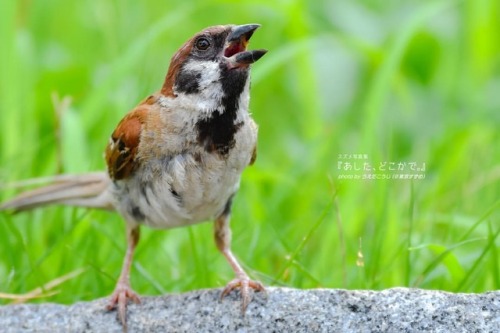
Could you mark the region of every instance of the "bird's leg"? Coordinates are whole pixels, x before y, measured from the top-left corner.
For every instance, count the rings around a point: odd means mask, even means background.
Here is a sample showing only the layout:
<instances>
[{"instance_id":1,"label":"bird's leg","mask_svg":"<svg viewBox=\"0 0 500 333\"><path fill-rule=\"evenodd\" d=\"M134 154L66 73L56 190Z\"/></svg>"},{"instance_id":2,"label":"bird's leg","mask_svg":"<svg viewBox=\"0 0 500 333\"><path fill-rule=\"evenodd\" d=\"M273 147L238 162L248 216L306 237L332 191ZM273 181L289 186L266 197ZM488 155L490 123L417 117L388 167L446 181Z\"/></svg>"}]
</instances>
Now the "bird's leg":
<instances>
[{"instance_id":1,"label":"bird's leg","mask_svg":"<svg viewBox=\"0 0 500 333\"><path fill-rule=\"evenodd\" d=\"M119 319L125 330L126 326L126 309L129 298L136 303L140 303L140 298L132 289L130 285L130 278L129 278L131 266L133 258L133 254L140 237L140 230L139 226L131 227L127 226L127 250L125 255L121 273L107 307L108 310L113 310L117 305Z\"/></svg>"},{"instance_id":2,"label":"bird's leg","mask_svg":"<svg viewBox=\"0 0 500 333\"><path fill-rule=\"evenodd\" d=\"M257 291L266 291L261 282L251 280L247 274L240 265L230 249L231 237L231 231L229 225L231 200L229 201L224 211L215 221L214 228L215 242L218 248L225 257L235 273L236 277L228 283L222 292L221 298L225 296L233 290L233 289L240 288L242 299L242 313L244 314L248 305L251 300L250 289L251 288Z\"/></svg>"}]
</instances>

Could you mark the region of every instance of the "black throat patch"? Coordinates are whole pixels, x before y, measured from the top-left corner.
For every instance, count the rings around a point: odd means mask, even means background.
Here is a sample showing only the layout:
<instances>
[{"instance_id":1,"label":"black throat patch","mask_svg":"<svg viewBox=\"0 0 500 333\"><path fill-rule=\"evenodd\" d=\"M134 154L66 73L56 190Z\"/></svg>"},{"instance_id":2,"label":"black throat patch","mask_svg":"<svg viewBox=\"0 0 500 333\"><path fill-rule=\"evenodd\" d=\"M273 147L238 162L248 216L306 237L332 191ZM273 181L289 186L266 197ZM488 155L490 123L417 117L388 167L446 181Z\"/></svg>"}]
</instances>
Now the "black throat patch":
<instances>
[{"instance_id":1,"label":"black throat patch","mask_svg":"<svg viewBox=\"0 0 500 333\"><path fill-rule=\"evenodd\" d=\"M236 133L243 124L235 122L239 105L239 98L244 89L248 76L248 70L228 70L224 64L220 64L221 76L220 80L224 94L222 101L223 110L214 110L209 118L201 120L196 123L196 127L198 131L197 141L201 144L203 144L207 152L216 152L222 155L226 155L234 147L235 143L234 137Z\"/></svg>"}]
</instances>

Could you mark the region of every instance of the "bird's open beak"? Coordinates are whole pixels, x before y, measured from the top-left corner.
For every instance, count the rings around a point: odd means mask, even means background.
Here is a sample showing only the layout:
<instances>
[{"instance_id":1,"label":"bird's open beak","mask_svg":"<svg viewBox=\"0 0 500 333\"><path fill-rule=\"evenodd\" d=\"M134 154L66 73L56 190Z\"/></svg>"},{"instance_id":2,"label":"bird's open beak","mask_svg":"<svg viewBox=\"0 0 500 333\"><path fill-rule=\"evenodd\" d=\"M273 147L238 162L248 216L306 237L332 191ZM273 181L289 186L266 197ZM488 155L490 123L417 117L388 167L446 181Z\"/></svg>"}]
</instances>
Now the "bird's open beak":
<instances>
[{"instance_id":1,"label":"bird's open beak","mask_svg":"<svg viewBox=\"0 0 500 333\"><path fill-rule=\"evenodd\" d=\"M246 51L248 50L246 49L250 39L254 32L261 25L255 24L249 24L245 25L234 26L226 41L226 46L224 50L224 55L229 61L231 68L245 67L259 60L267 51L263 49Z\"/></svg>"}]
</instances>

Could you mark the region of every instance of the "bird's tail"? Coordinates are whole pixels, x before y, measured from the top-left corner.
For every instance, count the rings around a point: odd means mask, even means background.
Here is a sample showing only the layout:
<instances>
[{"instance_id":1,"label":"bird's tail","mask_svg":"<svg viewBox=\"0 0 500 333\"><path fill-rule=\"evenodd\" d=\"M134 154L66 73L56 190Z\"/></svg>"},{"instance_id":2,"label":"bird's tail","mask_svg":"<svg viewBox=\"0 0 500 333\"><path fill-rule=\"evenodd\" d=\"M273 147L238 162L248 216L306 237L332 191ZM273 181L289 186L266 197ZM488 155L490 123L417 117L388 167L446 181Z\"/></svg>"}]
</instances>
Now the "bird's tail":
<instances>
[{"instance_id":1,"label":"bird's tail","mask_svg":"<svg viewBox=\"0 0 500 333\"><path fill-rule=\"evenodd\" d=\"M108 191L108 187L111 182L107 174L103 172L78 175L62 175L41 179L35 179L22 182L16 185L25 186L31 184L35 184L46 181L48 185L24 192L8 201L0 204L0 210L13 210L17 212L51 204L60 204L74 206L97 208L113 210L111 197Z\"/></svg>"}]
</instances>

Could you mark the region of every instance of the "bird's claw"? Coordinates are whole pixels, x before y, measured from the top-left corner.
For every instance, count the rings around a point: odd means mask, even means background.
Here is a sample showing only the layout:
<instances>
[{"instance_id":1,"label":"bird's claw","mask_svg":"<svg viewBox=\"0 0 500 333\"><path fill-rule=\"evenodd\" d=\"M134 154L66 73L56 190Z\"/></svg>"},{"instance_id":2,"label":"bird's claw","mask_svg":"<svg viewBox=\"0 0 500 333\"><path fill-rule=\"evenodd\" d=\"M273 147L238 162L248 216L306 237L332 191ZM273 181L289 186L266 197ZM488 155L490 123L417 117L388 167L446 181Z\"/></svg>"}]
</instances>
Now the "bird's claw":
<instances>
[{"instance_id":1,"label":"bird's claw","mask_svg":"<svg viewBox=\"0 0 500 333\"><path fill-rule=\"evenodd\" d=\"M133 291L129 285L124 283L123 285L119 283L116 287L110 298L110 299L106 308L109 311L113 310L116 307L118 307L118 316L120 321L124 328L126 328L126 312L127 304L129 299L133 301L134 303L138 304L140 303L140 299L137 293Z\"/></svg>"},{"instance_id":2,"label":"bird's claw","mask_svg":"<svg viewBox=\"0 0 500 333\"><path fill-rule=\"evenodd\" d=\"M250 292L250 288L256 291L261 291L266 292L265 288L261 282L257 281L250 280L248 276L241 276L243 277L238 277L229 282L223 290L221 294L221 299L230 293L234 289L240 288L240 291L242 299L242 305L241 309L243 316L245 313L248 305L252 299Z\"/></svg>"}]
</instances>

